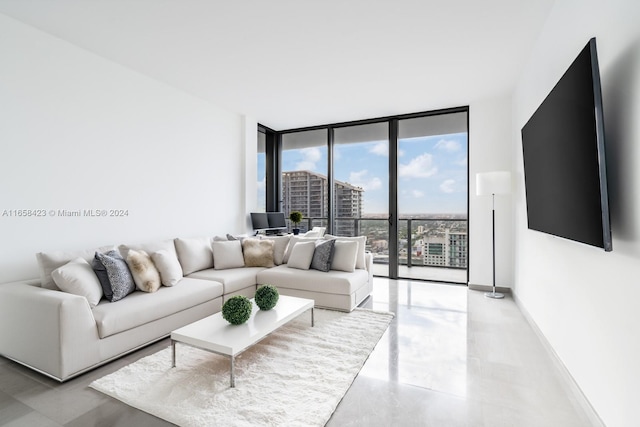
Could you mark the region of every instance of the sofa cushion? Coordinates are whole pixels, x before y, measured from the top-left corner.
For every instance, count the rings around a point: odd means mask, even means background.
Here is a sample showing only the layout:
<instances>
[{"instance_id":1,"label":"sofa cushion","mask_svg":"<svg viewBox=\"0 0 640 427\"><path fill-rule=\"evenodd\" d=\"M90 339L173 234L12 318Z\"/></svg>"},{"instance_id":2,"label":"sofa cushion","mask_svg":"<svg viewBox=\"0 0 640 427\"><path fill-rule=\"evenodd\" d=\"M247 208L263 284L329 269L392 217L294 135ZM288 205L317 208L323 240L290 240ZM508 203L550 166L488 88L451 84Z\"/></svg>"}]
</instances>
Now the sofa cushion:
<instances>
[{"instance_id":1,"label":"sofa cushion","mask_svg":"<svg viewBox=\"0 0 640 427\"><path fill-rule=\"evenodd\" d=\"M327 235L323 237L328 240L329 239L336 239L340 241L357 241L358 245L356 264L355 268L360 269L366 269L365 255L366 243L366 236L361 236L351 237L339 236Z\"/></svg>"},{"instance_id":2,"label":"sofa cushion","mask_svg":"<svg viewBox=\"0 0 640 427\"><path fill-rule=\"evenodd\" d=\"M308 242L297 242L294 247L293 247L288 260L287 266L291 268L299 269L304 270L308 270L310 267L315 249L315 242L310 241Z\"/></svg>"},{"instance_id":3,"label":"sofa cushion","mask_svg":"<svg viewBox=\"0 0 640 427\"><path fill-rule=\"evenodd\" d=\"M100 338L104 338L148 323L196 306L213 299L221 297L223 288L221 283L213 281L184 278L174 287L163 287L155 293L147 293L136 291L117 304L113 304L103 301L97 306L93 310Z\"/></svg>"},{"instance_id":4,"label":"sofa cushion","mask_svg":"<svg viewBox=\"0 0 640 427\"><path fill-rule=\"evenodd\" d=\"M212 244L214 259L214 268L219 270L233 268L244 267L244 261L241 243L239 240L231 241L214 241Z\"/></svg>"},{"instance_id":5,"label":"sofa cushion","mask_svg":"<svg viewBox=\"0 0 640 427\"><path fill-rule=\"evenodd\" d=\"M313 292L328 293L344 295L350 295L368 282L368 273L364 270L356 270L352 272L335 271L323 272L312 269L302 272L300 270L289 268L285 265L281 265L270 269L265 269L257 274L257 282L259 285L266 284L271 284L278 287L303 290Z\"/></svg>"},{"instance_id":6,"label":"sofa cushion","mask_svg":"<svg viewBox=\"0 0 640 427\"><path fill-rule=\"evenodd\" d=\"M331 265L331 270L337 270L349 272L353 272L356 267L358 252L358 244L354 241L350 241L336 240L334 247L334 254Z\"/></svg>"},{"instance_id":7,"label":"sofa cushion","mask_svg":"<svg viewBox=\"0 0 640 427\"><path fill-rule=\"evenodd\" d=\"M214 261L212 247L212 239L208 237L202 237L200 238L176 238L174 242L178 258L185 276L197 271L214 267Z\"/></svg>"},{"instance_id":8,"label":"sofa cushion","mask_svg":"<svg viewBox=\"0 0 640 427\"><path fill-rule=\"evenodd\" d=\"M56 269L79 257L84 259L90 263L94 256L96 251L102 252L106 252L115 248L115 246L105 246L101 247L84 250L65 252L67 251L40 252L36 254L36 256L39 267L41 283L41 287L55 290L59 290L52 277L51 276L51 272Z\"/></svg>"},{"instance_id":9,"label":"sofa cushion","mask_svg":"<svg viewBox=\"0 0 640 427\"><path fill-rule=\"evenodd\" d=\"M92 268L87 261L79 257L54 270L51 274L56 284L62 291L73 294L85 297L92 308L96 306L102 297L103 293L101 285L97 277Z\"/></svg>"},{"instance_id":10,"label":"sofa cushion","mask_svg":"<svg viewBox=\"0 0 640 427\"><path fill-rule=\"evenodd\" d=\"M193 278L216 281L222 283L224 286L224 295L252 286L255 286L256 282L257 274L266 269L262 267L244 267L242 268L238 268L222 270L211 269L199 271L190 275L189 278Z\"/></svg>"},{"instance_id":11,"label":"sofa cushion","mask_svg":"<svg viewBox=\"0 0 640 427\"><path fill-rule=\"evenodd\" d=\"M161 287L161 281L159 272L148 253L144 251L129 250L126 262L129 267L137 289L146 292L155 292Z\"/></svg>"},{"instance_id":12,"label":"sofa cushion","mask_svg":"<svg viewBox=\"0 0 640 427\"><path fill-rule=\"evenodd\" d=\"M279 265L283 264L284 257L291 238L291 236L261 236L261 239L265 240L269 240L274 242L273 256L275 265Z\"/></svg>"},{"instance_id":13,"label":"sofa cushion","mask_svg":"<svg viewBox=\"0 0 640 427\"><path fill-rule=\"evenodd\" d=\"M183 276L183 271L178 259L174 257L166 250L162 250L151 254L151 257L159 272L163 286L173 286L181 280Z\"/></svg>"},{"instance_id":14,"label":"sofa cushion","mask_svg":"<svg viewBox=\"0 0 640 427\"><path fill-rule=\"evenodd\" d=\"M106 270L112 292L111 302L115 302L121 300L135 290L135 283L127 264L118 251L112 250L104 254L96 252L95 256L104 267Z\"/></svg>"},{"instance_id":15,"label":"sofa cushion","mask_svg":"<svg viewBox=\"0 0 640 427\"><path fill-rule=\"evenodd\" d=\"M255 238L245 238L242 242L242 248L245 266L250 267L273 267L274 265L273 257L274 253L274 242L269 240L263 240Z\"/></svg>"}]
</instances>

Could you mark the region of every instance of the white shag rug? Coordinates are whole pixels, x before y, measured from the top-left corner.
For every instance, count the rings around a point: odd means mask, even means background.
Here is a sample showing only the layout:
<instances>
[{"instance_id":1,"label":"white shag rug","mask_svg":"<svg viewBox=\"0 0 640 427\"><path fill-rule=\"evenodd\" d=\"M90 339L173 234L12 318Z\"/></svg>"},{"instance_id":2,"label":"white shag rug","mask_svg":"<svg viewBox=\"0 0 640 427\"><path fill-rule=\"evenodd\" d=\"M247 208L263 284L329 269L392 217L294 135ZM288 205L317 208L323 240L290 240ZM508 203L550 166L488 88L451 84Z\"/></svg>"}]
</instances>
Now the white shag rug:
<instances>
[{"instance_id":1,"label":"white shag rug","mask_svg":"<svg viewBox=\"0 0 640 427\"><path fill-rule=\"evenodd\" d=\"M171 347L139 360L113 373L93 382L90 386L129 405L181 426L324 426L332 414L391 321L394 314L361 309L348 313L315 309L315 327L310 326L310 314L306 313L281 328L236 358L236 388L230 388L230 362L229 358L177 343L177 367L171 369Z\"/></svg>"}]
</instances>

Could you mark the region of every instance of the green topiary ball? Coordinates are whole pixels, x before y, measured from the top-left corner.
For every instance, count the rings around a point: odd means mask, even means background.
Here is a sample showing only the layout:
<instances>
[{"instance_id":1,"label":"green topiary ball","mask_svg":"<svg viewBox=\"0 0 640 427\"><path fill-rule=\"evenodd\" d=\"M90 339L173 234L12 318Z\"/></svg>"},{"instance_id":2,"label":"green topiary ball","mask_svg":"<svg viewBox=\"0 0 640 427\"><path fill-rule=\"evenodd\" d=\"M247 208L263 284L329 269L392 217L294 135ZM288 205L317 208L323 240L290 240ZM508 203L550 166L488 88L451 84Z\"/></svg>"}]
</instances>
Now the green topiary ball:
<instances>
[{"instance_id":1,"label":"green topiary ball","mask_svg":"<svg viewBox=\"0 0 640 427\"><path fill-rule=\"evenodd\" d=\"M279 294L277 288L271 285L262 285L256 292L255 297L255 301L258 306L261 310L269 310L273 308L277 303L279 298Z\"/></svg>"},{"instance_id":2,"label":"green topiary ball","mask_svg":"<svg viewBox=\"0 0 640 427\"><path fill-rule=\"evenodd\" d=\"M230 298L225 302L222 308L222 315L225 320L232 324L237 325L244 323L248 320L251 315L252 309L252 304L247 297L238 295Z\"/></svg>"}]
</instances>

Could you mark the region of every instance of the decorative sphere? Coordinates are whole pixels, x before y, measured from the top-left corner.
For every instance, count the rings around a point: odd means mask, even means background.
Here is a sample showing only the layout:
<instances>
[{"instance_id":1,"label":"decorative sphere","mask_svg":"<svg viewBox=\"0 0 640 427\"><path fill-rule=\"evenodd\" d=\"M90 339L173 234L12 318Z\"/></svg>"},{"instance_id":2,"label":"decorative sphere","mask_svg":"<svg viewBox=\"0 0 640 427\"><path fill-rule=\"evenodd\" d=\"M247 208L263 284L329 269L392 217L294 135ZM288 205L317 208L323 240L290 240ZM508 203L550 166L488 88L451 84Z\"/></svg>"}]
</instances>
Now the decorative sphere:
<instances>
[{"instance_id":1,"label":"decorative sphere","mask_svg":"<svg viewBox=\"0 0 640 427\"><path fill-rule=\"evenodd\" d=\"M252 305L249 299L243 296L239 295L230 298L225 302L222 308L222 315L225 320L232 324L237 325L244 323L248 320L251 315L252 309Z\"/></svg>"},{"instance_id":2,"label":"decorative sphere","mask_svg":"<svg viewBox=\"0 0 640 427\"><path fill-rule=\"evenodd\" d=\"M261 310L269 310L273 308L277 303L279 298L279 294L277 288L271 285L264 285L257 289L255 296L255 301L258 306Z\"/></svg>"}]
</instances>

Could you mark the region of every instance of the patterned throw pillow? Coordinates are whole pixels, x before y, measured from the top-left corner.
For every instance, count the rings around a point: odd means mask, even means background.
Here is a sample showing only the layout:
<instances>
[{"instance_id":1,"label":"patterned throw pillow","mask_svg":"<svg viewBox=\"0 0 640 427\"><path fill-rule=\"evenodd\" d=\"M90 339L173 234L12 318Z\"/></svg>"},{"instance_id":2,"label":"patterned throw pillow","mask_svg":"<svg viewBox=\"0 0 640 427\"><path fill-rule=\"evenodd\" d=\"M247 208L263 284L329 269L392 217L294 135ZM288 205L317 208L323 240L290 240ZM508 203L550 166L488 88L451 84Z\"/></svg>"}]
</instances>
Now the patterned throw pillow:
<instances>
[{"instance_id":1,"label":"patterned throw pillow","mask_svg":"<svg viewBox=\"0 0 640 427\"><path fill-rule=\"evenodd\" d=\"M325 241L320 240L316 241L316 245L311 264L311 268L314 269L325 272L328 272L331 268L331 264L333 259L334 251L335 240L329 240Z\"/></svg>"},{"instance_id":2,"label":"patterned throw pillow","mask_svg":"<svg viewBox=\"0 0 640 427\"><path fill-rule=\"evenodd\" d=\"M111 288L112 294L111 302L115 302L123 298L136 290L136 286L126 262L119 253L118 251L113 250L106 253L107 254L96 253L97 258L106 270Z\"/></svg>"}]
</instances>

